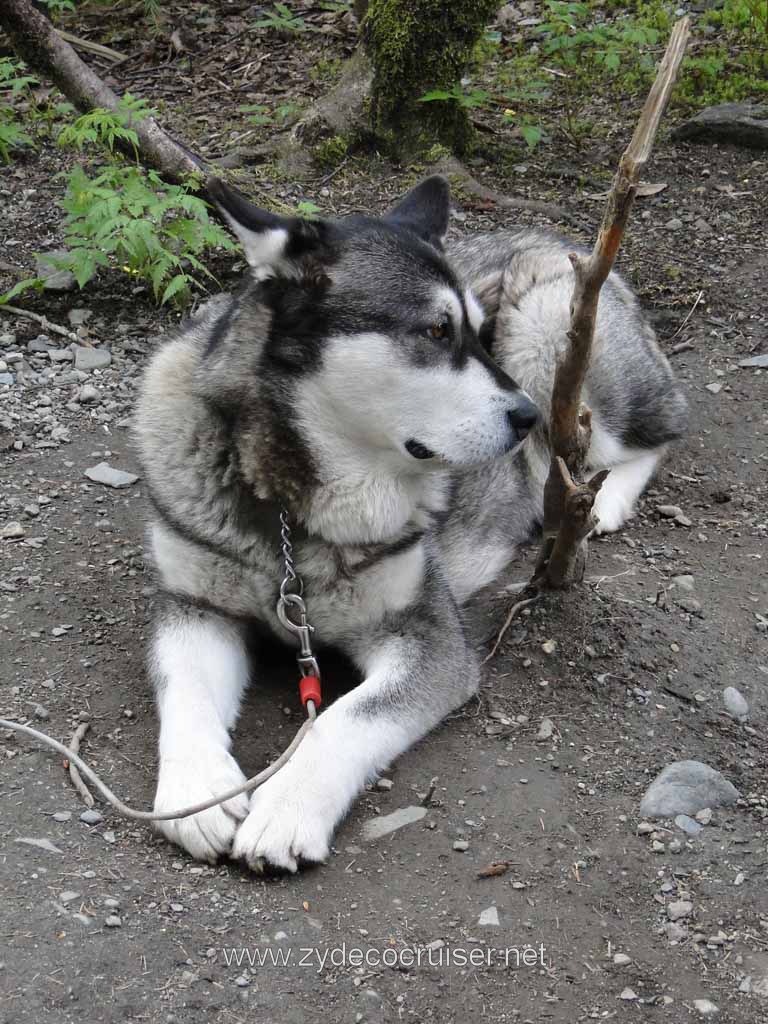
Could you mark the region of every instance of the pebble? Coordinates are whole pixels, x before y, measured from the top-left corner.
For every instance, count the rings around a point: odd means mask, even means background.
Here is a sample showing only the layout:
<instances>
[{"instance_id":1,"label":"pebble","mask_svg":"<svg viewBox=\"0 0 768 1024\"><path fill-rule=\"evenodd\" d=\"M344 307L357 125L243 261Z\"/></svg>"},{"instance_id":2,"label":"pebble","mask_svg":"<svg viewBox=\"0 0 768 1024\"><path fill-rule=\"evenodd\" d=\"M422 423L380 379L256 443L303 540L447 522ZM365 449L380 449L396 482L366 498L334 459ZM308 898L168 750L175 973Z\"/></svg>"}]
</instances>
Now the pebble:
<instances>
[{"instance_id":1,"label":"pebble","mask_svg":"<svg viewBox=\"0 0 768 1024\"><path fill-rule=\"evenodd\" d=\"M479 917L478 924L481 926L492 926L496 927L500 924L497 906L490 906L481 912Z\"/></svg>"},{"instance_id":2,"label":"pebble","mask_svg":"<svg viewBox=\"0 0 768 1024\"><path fill-rule=\"evenodd\" d=\"M59 901L65 905L71 902L80 896L79 892L68 890L62 892L59 896Z\"/></svg>"},{"instance_id":3,"label":"pebble","mask_svg":"<svg viewBox=\"0 0 768 1024\"><path fill-rule=\"evenodd\" d=\"M659 505L656 510L663 518L673 518L673 519L682 514L682 510L679 506L671 505Z\"/></svg>"},{"instance_id":4,"label":"pebble","mask_svg":"<svg viewBox=\"0 0 768 1024\"><path fill-rule=\"evenodd\" d=\"M706 1017L713 1016L720 1012L718 1006L708 999L695 999L693 1004L699 1014Z\"/></svg>"},{"instance_id":5,"label":"pebble","mask_svg":"<svg viewBox=\"0 0 768 1024\"><path fill-rule=\"evenodd\" d=\"M655 826L648 822L642 822L638 824L636 831L638 835L649 835L655 831Z\"/></svg>"},{"instance_id":6,"label":"pebble","mask_svg":"<svg viewBox=\"0 0 768 1024\"><path fill-rule=\"evenodd\" d=\"M696 821L705 826L711 823L713 813L711 808L707 807L698 812L695 816Z\"/></svg>"},{"instance_id":7,"label":"pebble","mask_svg":"<svg viewBox=\"0 0 768 1024\"><path fill-rule=\"evenodd\" d=\"M72 817L72 813L68 811L63 811L59 812L55 812L52 816L54 820L60 823L64 823L70 821Z\"/></svg>"},{"instance_id":8,"label":"pebble","mask_svg":"<svg viewBox=\"0 0 768 1024\"><path fill-rule=\"evenodd\" d=\"M109 928L118 928L122 926L122 920L118 915L112 914L107 917L105 921L105 926Z\"/></svg>"},{"instance_id":9,"label":"pebble","mask_svg":"<svg viewBox=\"0 0 768 1024\"><path fill-rule=\"evenodd\" d=\"M549 718L546 717L542 719L536 738L537 741L545 741L550 739L554 732L554 722Z\"/></svg>"},{"instance_id":10,"label":"pebble","mask_svg":"<svg viewBox=\"0 0 768 1024\"><path fill-rule=\"evenodd\" d=\"M23 526L17 521L11 521L5 525L0 533L0 537L4 539L15 539L23 537L25 533Z\"/></svg>"},{"instance_id":11,"label":"pebble","mask_svg":"<svg viewBox=\"0 0 768 1024\"><path fill-rule=\"evenodd\" d=\"M716 395L721 391L723 387L722 383L718 382L712 382L706 385L705 384L705 389L711 393Z\"/></svg>"},{"instance_id":12,"label":"pebble","mask_svg":"<svg viewBox=\"0 0 768 1024\"><path fill-rule=\"evenodd\" d=\"M677 231L683 229L683 223L681 219L677 218L671 218L665 225L665 229L672 231Z\"/></svg>"},{"instance_id":13,"label":"pebble","mask_svg":"<svg viewBox=\"0 0 768 1024\"><path fill-rule=\"evenodd\" d=\"M77 393L76 401L82 404L92 404L98 402L100 399L100 393L93 385L85 384Z\"/></svg>"},{"instance_id":14,"label":"pebble","mask_svg":"<svg viewBox=\"0 0 768 1024\"><path fill-rule=\"evenodd\" d=\"M727 687L723 692L723 700L726 710L736 719L740 722L746 721L749 714L749 706L746 700L739 690L734 687Z\"/></svg>"},{"instance_id":15,"label":"pebble","mask_svg":"<svg viewBox=\"0 0 768 1024\"><path fill-rule=\"evenodd\" d=\"M739 367L744 368L749 368L753 367L762 368L768 368L768 353L764 353L759 355L747 358L739 361Z\"/></svg>"},{"instance_id":16,"label":"pebble","mask_svg":"<svg viewBox=\"0 0 768 1024\"><path fill-rule=\"evenodd\" d=\"M103 369L107 367L111 364L112 358L111 354L108 350L89 347L73 345L75 369L86 371L97 369Z\"/></svg>"},{"instance_id":17,"label":"pebble","mask_svg":"<svg viewBox=\"0 0 768 1024\"><path fill-rule=\"evenodd\" d=\"M681 841L678 839L674 839L670 841L668 848L670 853L676 855L681 853L683 848Z\"/></svg>"},{"instance_id":18,"label":"pebble","mask_svg":"<svg viewBox=\"0 0 768 1024\"><path fill-rule=\"evenodd\" d=\"M690 916L693 911L693 903L683 900L678 900L667 903L666 911L668 919L672 922L676 922Z\"/></svg>"},{"instance_id":19,"label":"pebble","mask_svg":"<svg viewBox=\"0 0 768 1024\"><path fill-rule=\"evenodd\" d=\"M106 462L102 462L93 467L86 468L84 475L94 482L100 483L113 488L124 488L132 485L140 478L136 475L122 470L116 469L111 466Z\"/></svg>"},{"instance_id":20,"label":"pebble","mask_svg":"<svg viewBox=\"0 0 768 1024\"><path fill-rule=\"evenodd\" d=\"M629 987L626 988L621 991L619 998L624 1001L635 1001L638 997L634 990Z\"/></svg>"},{"instance_id":21,"label":"pebble","mask_svg":"<svg viewBox=\"0 0 768 1024\"><path fill-rule=\"evenodd\" d=\"M456 840L453 844L453 850L457 852L466 852L469 848L469 843L465 840Z\"/></svg>"},{"instance_id":22,"label":"pebble","mask_svg":"<svg viewBox=\"0 0 768 1024\"><path fill-rule=\"evenodd\" d=\"M106 909L118 911L120 907L120 903L117 899L109 897L104 900L104 905Z\"/></svg>"},{"instance_id":23,"label":"pebble","mask_svg":"<svg viewBox=\"0 0 768 1024\"><path fill-rule=\"evenodd\" d=\"M613 963L618 966L625 966L629 965L632 961L631 957L626 954L622 953L616 953L613 958Z\"/></svg>"},{"instance_id":24,"label":"pebble","mask_svg":"<svg viewBox=\"0 0 768 1024\"><path fill-rule=\"evenodd\" d=\"M423 819L427 813L427 808L420 806L409 806L395 811L389 814L371 819L364 824L362 829L364 838L369 841L373 841L389 834L398 829Z\"/></svg>"},{"instance_id":25,"label":"pebble","mask_svg":"<svg viewBox=\"0 0 768 1024\"><path fill-rule=\"evenodd\" d=\"M664 927L664 931L667 937L670 942L678 943L684 941L688 935L688 931L686 927L676 922L669 922Z\"/></svg>"},{"instance_id":26,"label":"pebble","mask_svg":"<svg viewBox=\"0 0 768 1024\"><path fill-rule=\"evenodd\" d=\"M690 591L694 591L694 577L689 574L684 574L682 575L674 576L671 580L672 584L682 589Z\"/></svg>"},{"instance_id":27,"label":"pebble","mask_svg":"<svg viewBox=\"0 0 768 1024\"><path fill-rule=\"evenodd\" d=\"M80 814L80 821L88 825L94 825L98 824L104 820L104 816L99 811L94 808L89 808Z\"/></svg>"},{"instance_id":28,"label":"pebble","mask_svg":"<svg viewBox=\"0 0 768 1024\"><path fill-rule=\"evenodd\" d=\"M376 789L387 792L391 790L394 784L392 780L385 778L379 778L376 783Z\"/></svg>"},{"instance_id":29,"label":"pebble","mask_svg":"<svg viewBox=\"0 0 768 1024\"><path fill-rule=\"evenodd\" d=\"M651 847L653 852L657 853L661 853L665 852L665 844L657 840L653 840Z\"/></svg>"},{"instance_id":30,"label":"pebble","mask_svg":"<svg viewBox=\"0 0 768 1024\"><path fill-rule=\"evenodd\" d=\"M675 816L674 821L676 826L689 835L697 835L703 828L703 824L687 815L682 814Z\"/></svg>"},{"instance_id":31,"label":"pebble","mask_svg":"<svg viewBox=\"0 0 768 1024\"><path fill-rule=\"evenodd\" d=\"M653 781L641 800L640 813L645 817L672 817L679 814L695 815L701 809L732 805L739 799L739 792L720 772L698 761L686 760L669 764Z\"/></svg>"},{"instance_id":32,"label":"pebble","mask_svg":"<svg viewBox=\"0 0 768 1024\"><path fill-rule=\"evenodd\" d=\"M39 255L36 260L36 275L43 280L43 289L54 291L72 291L76 286L76 279L71 271L64 269L59 269L52 265L51 260L66 258L69 255L66 250L55 250Z\"/></svg>"},{"instance_id":33,"label":"pebble","mask_svg":"<svg viewBox=\"0 0 768 1024\"><path fill-rule=\"evenodd\" d=\"M557 645L555 640L549 639L542 644L542 651L546 654L551 655L555 650Z\"/></svg>"}]
</instances>

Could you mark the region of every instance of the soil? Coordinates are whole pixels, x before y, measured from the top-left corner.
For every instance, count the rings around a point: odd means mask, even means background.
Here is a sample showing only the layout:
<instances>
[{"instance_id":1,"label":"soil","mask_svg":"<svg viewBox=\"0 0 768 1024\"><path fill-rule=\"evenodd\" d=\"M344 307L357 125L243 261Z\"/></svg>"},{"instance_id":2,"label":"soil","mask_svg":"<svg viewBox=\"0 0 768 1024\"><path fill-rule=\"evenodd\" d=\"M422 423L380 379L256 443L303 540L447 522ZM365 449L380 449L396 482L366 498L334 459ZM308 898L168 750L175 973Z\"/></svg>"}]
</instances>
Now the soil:
<instances>
[{"instance_id":1,"label":"soil","mask_svg":"<svg viewBox=\"0 0 768 1024\"><path fill-rule=\"evenodd\" d=\"M663 134L646 177L667 188L640 201L619 263L646 303L690 399L691 425L622 533L592 543L587 582L577 590L542 600L517 617L485 671L479 696L403 757L360 799L338 831L330 863L292 876L256 877L237 864L202 865L98 802L105 820L89 826L59 757L6 731L0 733L0 1021L129 1021L232 1024L239 1022L486 1021L696 1020L716 1003L719 1021L758 1024L768 1020L768 581L766 576L768 371L738 367L739 360L768 351L765 256L767 159L749 150L671 144ZM65 741L87 716L84 755L117 793L139 808L152 804L157 724L143 662L155 587L142 555L143 483L116 491L88 481L83 470L101 461L139 473L127 425L137 378L154 334L172 326L179 314L154 308L145 289L115 271L79 292L25 296L24 306L66 326L73 308L90 311L80 339L111 350L111 366L86 373L27 351L41 325L0 314L0 358L22 352L21 380L0 389L0 528L19 521L23 535L0 541L0 716L26 721ZM279 83L293 94L317 92L306 69L351 48L345 24L307 7L306 17L332 30L307 40L276 42L251 78L233 72L266 45L263 35L243 44L237 15L198 30L199 60L169 51L170 21L155 42L140 43L140 24L89 34L136 57L114 81L152 100L164 99L166 124L198 104L201 122L186 121L188 139L211 152L236 132L228 125L210 139L221 101L261 102ZM629 131L627 122L579 152L563 137L511 162L478 157L472 173L505 194L557 202L569 215L559 228L588 241L594 235L605 177ZM0 169L0 230L5 260L32 270L32 253L61 244L58 172L71 158L42 140L37 150ZM742 798L691 838L667 820L654 835L638 834L640 796L667 763L686 758L704 761L736 784ZM271 178L269 166L250 172L252 185L291 203L308 197L329 213L382 210L424 172L361 156L301 184ZM278 755L301 722L290 651L250 691L237 732L236 754L249 775ZM471 608L471 629L482 657L489 651L515 597L505 587L530 576L529 551ZM454 233L549 220L538 214L507 210L457 194ZM426 816L372 843L361 837L364 822L403 807L424 804ZM728 685L739 689L751 706L745 725L727 715L721 694ZM676 936L664 930L671 900L693 903ZM219 261L223 287L233 287L243 262ZM350 683L344 665L325 665L331 687ZM504 861L497 875L477 877L490 863ZM677 505L683 515L666 519L657 509Z\"/></svg>"}]
</instances>

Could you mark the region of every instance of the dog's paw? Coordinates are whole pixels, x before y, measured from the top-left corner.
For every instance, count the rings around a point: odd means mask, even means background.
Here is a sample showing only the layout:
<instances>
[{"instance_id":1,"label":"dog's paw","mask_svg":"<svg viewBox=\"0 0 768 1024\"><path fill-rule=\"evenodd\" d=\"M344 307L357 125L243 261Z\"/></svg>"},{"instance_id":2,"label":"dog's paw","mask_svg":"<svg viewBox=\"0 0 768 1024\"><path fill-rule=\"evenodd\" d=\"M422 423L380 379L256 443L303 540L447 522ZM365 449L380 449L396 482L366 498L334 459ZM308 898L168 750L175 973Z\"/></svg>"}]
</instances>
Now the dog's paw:
<instances>
[{"instance_id":1,"label":"dog's paw","mask_svg":"<svg viewBox=\"0 0 768 1024\"><path fill-rule=\"evenodd\" d=\"M245 776L232 756L222 747L191 751L188 758L161 760L158 784L154 807L156 813L168 812L201 803L245 783ZM215 862L218 857L229 852L238 826L248 813L248 795L242 794L226 802L187 818L156 822L155 827L169 840L185 849L197 860Z\"/></svg>"},{"instance_id":2,"label":"dog's paw","mask_svg":"<svg viewBox=\"0 0 768 1024\"><path fill-rule=\"evenodd\" d=\"M300 861L317 863L327 860L334 828L340 813L319 779L301 778L290 763L252 794L249 814L236 832L232 853L233 857L245 860L251 869L260 872L268 865L295 872Z\"/></svg>"},{"instance_id":3,"label":"dog's paw","mask_svg":"<svg viewBox=\"0 0 768 1024\"><path fill-rule=\"evenodd\" d=\"M632 515L634 508L634 502L632 497L628 497L607 488L607 481L604 485L605 493L601 490L595 498L594 511L598 519L598 524L593 532L597 535L603 535L615 532L621 528Z\"/></svg>"}]
</instances>

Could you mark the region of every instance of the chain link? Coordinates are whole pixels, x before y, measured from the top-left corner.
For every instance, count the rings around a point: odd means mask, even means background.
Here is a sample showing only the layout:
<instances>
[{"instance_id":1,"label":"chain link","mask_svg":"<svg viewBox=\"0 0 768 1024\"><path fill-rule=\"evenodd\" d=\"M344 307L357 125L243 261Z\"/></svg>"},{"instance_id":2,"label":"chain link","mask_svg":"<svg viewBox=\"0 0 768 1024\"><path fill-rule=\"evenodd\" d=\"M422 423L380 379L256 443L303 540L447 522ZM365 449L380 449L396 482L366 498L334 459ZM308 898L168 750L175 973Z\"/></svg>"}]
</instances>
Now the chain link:
<instances>
[{"instance_id":1,"label":"chain link","mask_svg":"<svg viewBox=\"0 0 768 1024\"><path fill-rule=\"evenodd\" d=\"M281 534L281 549L284 566L284 574L280 586L276 611L280 623L299 640L300 652L297 657L302 677L313 676L320 678L320 669L312 651L311 638L314 628L308 621L306 604L303 598L303 581L296 571L291 540L291 532L287 510L283 509L280 514Z\"/></svg>"}]
</instances>

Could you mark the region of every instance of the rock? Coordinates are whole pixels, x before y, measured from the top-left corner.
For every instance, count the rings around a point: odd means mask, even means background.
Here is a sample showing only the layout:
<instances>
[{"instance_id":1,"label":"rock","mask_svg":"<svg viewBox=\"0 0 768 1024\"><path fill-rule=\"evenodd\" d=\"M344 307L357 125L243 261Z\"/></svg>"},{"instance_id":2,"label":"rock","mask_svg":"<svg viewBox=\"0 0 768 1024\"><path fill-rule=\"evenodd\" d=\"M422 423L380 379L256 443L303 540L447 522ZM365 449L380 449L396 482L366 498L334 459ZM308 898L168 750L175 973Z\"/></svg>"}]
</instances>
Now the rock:
<instances>
[{"instance_id":1,"label":"rock","mask_svg":"<svg viewBox=\"0 0 768 1024\"><path fill-rule=\"evenodd\" d=\"M613 963L617 966L625 966L629 965L632 961L631 957L626 954L622 953L616 953L613 958Z\"/></svg>"},{"instance_id":2,"label":"rock","mask_svg":"<svg viewBox=\"0 0 768 1024\"><path fill-rule=\"evenodd\" d=\"M68 347L64 349L50 349L47 354L50 361L55 363L70 362L74 359L72 352Z\"/></svg>"},{"instance_id":3,"label":"rock","mask_svg":"<svg viewBox=\"0 0 768 1024\"><path fill-rule=\"evenodd\" d=\"M0 385L9 385L9 386L14 384L15 378L13 374L6 372L2 372L0 375Z\"/></svg>"},{"instance_id":4,"label":"rock","mask_svg":"<svg viewBox=\"0 0 768 1024\"><path fill-rule=\"evenodd\" d=\"M104 820L104 816L99 811L94 808L90 808L81 813L80 817L80 821L90 826L98 824Z\"/></svg>"},{"instance_id":5,"label":"rock","mask_svg":"<svg viewBox=\"0 0 768 1024\"><path fill-rule=\"evenodd\" d=\"M41 334L27 343L27 351L30 353L40 353L44 354L49 352L55 346L51 340L47 335Z\"/></svg>"},{"instance_id":6,"label":"rock","mask_svg":"<svg viewBox=\"0 0 768 1024\"><path fill-rule=\"evenodd\" d=\"M676 231L683 229L683 222L678 218L673 218L664 225L667 230Z\"/></svg>"},{"instance_id":7,"label":"rock","mask_svg":"<svg viewBox=\"0 0 768 1024\"><path fill-rule=\"evenodd\" d=\"M409 806L395 811L387 815L381 816L370 820L363 825L363 835L366 840L371 841L381 838L400 828L423 819L427 813L427 808L419 806Z\"/></svg>"},{"instance_id":8,"label":"rock","mask_svg":"<svg viewBox=\"0 0 768 1024\"><path fill-rule=\"evenodd\" d=\"M111 353L107 350L82 346L73 345L75 369L86 371L97 369L102 369L109 366L112 360Z\"/></svg>"},{"instance_id":9,"label":"rock","mask_svg":"<svg viewBox=\"0 0 768 1024\"><path fill-rule=\"evenodd\" d=\"M721 773L698 761L686 760L670 764L654 779L641 801L640 812L643 816L652 818L671 817L680 814L694 815L703 808L729 806L735 803L739 797L739 792Z\"/></svg>"},{"instance_id":10,"label":"rock","mask_svg":"<svg viewBox=\"0 0 768 1024\"><path fill-rule=\"evenodd\" d=\"M740 692L734 687L727 687L723 692L723 702L728 713L741 722L745 722L749 714L749 706L746 700Z\"/></svg>"},{"instance_id":11,"label":"rock","mask_svg":"<svg viewBox=\"0 0 768 1024\"><path fill-rule=\"evenodd\" d=\"M718 1006L708 999L695 999L693 1004L699 1014L702 1016L708 1017L716 1015L719 1011Z\"/></svg>"},{"instance_id":12,"label":"rock","mask_svg":"<svg viewBox=\"0 0 768 1024\"><path fill-rule=\"evenodd\" d=\"M685 574L672 577L671 582L673 584L677 587L692 592L694 589L694 577L688 574Z\"/></svg>"},{"instance_id":13,"label":"rock","mask_svg":"<svg viewBox=\"0 0 768 1024\"><path fill-rule=\"evenodd\" d=\"M693 913L693 903L683 900L677 901L672 901L666 906L666 911L669 921L674 922L687 918Z\"/></svg>"},{"instance_id":14,"label":"rock","mask_svg":"<svg viewBox=\"0 0 768 1024\"><path fill-rule=\"evenodd\" d=\"M376 783L376 789L387 792L393 788L393 781L389 779L383 778L379 778Z\"/></svg>"},{"instance_id":15,"label":"rock","mask_svg":"<svg viewBox=\"0 0 768 1024\"><path fill-rule=\"evenodd\" d=\"M116 899L111 897L104 900L104 905L106 909L117 911L120 907L120 902Z\"/></svg>"},{"instance_id":16,"label":"rock","mask_svg":"<svg viewBox=\"0 0 768 1024\"><path fill-rule=\"evenodd\" d=\"M768 107L759 104L745 103L727 103L703 109L697 115L672 130L672 138L707 143L725 142L750 148L768 149Z\"/></svg>"},{"instance_id":17,"label":"rock","mask_svg":"<svg viewBox=\"0 0 768 1024\"><path fill-rule=\"evenodd\" d=\"M550 654L554 653L557 645L555 640L549 639L542 644L542 651L546 654Z\"/></svg>"},{"instance_id":18,"label":"rock","mask_svg":"<svg viewBox=\"0 0 768 1024\"><path fill-rule=\"evenodd\" d=\"M670 853L676 855L682 853L683 846L679 839L674 839L669 842L668 849Z\"/></svg>"},{"instance_id":19,"label":"rock","mask_svg":"<svg viewBox=\"0 0 768 1024\"><path fill-rule=\"evenodd\" d=\"M105 921L105 926L109 928L120 928L122 925L122 920L118 915L112 914L107 917Z\"/></svg>"},{"instance_id":20,"label":"rock","mask_svg":"<svg viewBox=\"0 0 768 1024\"><path fill-rule=\"evenodd\" d=\"M80 896L79 892L68 890L60 893L59 897L59 901L65 905L71 902Z\"/></svg>"},{"instance_id":21,"label":"rock","mask_svg":"<svg viewBox=\"0 0 768 1024\"><path fill-rule=\"evenodd\" d=\"M500 924L497 906L490 906L481 912L478 922L479 926L491 926L498 927Z\"/></svg>"},{"instance_id":22,"label":"rock","mask_svg":"<svg viewBox=\"0 0 768 1024\"><path fill-rule=\"evenodd\" d=\"M38 255L36 262L36 275L43 280L43 289L57 291L72 291L76 286L76 277L68 270L60 270L53 265L52 261L65 258L70 254L65 250L55 250Z\"/></svg>"},{"instance_id":23,"label":"rock","mask_svg":"<svg viewBox=\"0 0 768 1024\"><path fill-rule=\"evenodd\" d=\"M0 533L0 537L3 539L17 539L23 537L25 533L24 529L20 523L16 521L11 521L5 525Z\"/></svg>"},{"instance_id":24,"label":"rock","mask_svg":"<svg viewBox=\"0 0 768 1024\"><path fill-rule=\"evenodd\" d=\"M58 854L63 852L46 838L23 837L19 837L14 840L18 843L32 846L45 851Z\"/></svg>"},{"instance_id":25,"label":"rock","mask_svg":"<svg viewBox=\"0 0 768 1024\"><path fill-rule=\"evenodd\" d=\"M750 368L754 367L759 368L768 368L768 353L765 353L739 361L738 366L742 368Z\"/></svg>"},{"instance_id":26,"label":"rock","mask_svg":"<svg viewBox=\"0 0 768 1024\"><path fill-rule=\"evenodd\" d=\"M546 717L542 719L536 738L537 741L544 741L548 740L552 737L554 730L554 724L551 719Z\"/></svg>"},{"instance_id":27,"label":"rock","mask_svg":"<svg viewBox=\"0 0 768 1024\"><path fill-rule=\"evenodd\" d=\"M84 308L72 308L67 315L71 326L76 327L80 326L87 322L92 316L93 314L91 310Z\"/></svg>"},{"instance_id":28,"label":"rock","mask_svg":"<svg viewBox=\"0 0 768 1024\"><path fill-rule=\"evenodd\" d=\"M713 811L708 807L698 812L695 816L696 821L705 826L711 823Z\"/></svg>"},{"instance_id":29,"label":"rock","mask_svg":"<svg viewBox=\"0 0 768 1024\"><path fill-rule=\"evenodd\" d=\"M687 594L681 594L675 598L675 603L684 611L693 615L700 615L702 608L701 603L695 598Z\"/></svg>"},{"instance_id":30,"label":"rock","mask_svg":"<svg viewBox=\"0 0 768 1024\"><path fill-rule=\"evenodd\" d=\"M663 518L675 518L678 516L683 514L682 510L679 506L671 505L659 505L656 510Z\"/></svg>"},{"instance_id":31,"label":"rock","mask_svg":"<svg viewBox=\"0 0 768 1024\"><path fill-rule=\"evenodd\" d=\"M669 922L664 927L664 931L669 941L675 943L683 942L688 936L688 931L686 927L676 922Z\"/></svg>"},{"instance_id":32,"label":"rock","mask_svg":"<svg viewBox=\"0 0 768 1024\"><path fill-rule=\"evenodd\" d=\"M64 823L70 821L72 817L72 813L68 811L64 811L60 812L55 812L52 816L54 820L60 823Z\"/></svg>"},{"instance_id":33,"label":"rock","mask_svg":"<svg viewBox=\"0 0 768 1024\"><path fill-rule=\"evenodd\" d=\"M655 827L651 823L645 822L640 822L636 829L638 835L649 835L655 831Z\"/></svg>"},{"instance_id":34,"label":"rock","mask_svg":"<svg viewBox=\"0 0 768 1024\"><path fill-rule=\"evenodd\" d=\"M466 852L469 848L469 843L465 840L456 840L453 844L453 850L457 852Z\"/></svg>"},{"instance_id":35,"label":"rock","mask_svg":"<svg viewBox=\"0 0 768 1024\"><path fill-rule=\"evenodd\" d=\"M620 992L620 999L624 1001L635 1001L638 997L634 990L628 987Z\"/></svg>"},{"instance_id":36,"label":"rock","mask_svg":"<svg viewBox=\"0 0 768 1024\"><path fill-rule=\"evenodd\" d=\"M689 816L681 813L674 818L674 824L688 835L696 835L703 829L703 825Z\"/></svg>"},{"instance_id":37,"label":"rock","mask_svg":"<svg viewBox=\"0 0 768 1024\"><path fill-rule=\"evenodd\" d=\"M666 848L664 843L658 840L652 840L651 848L654 853L664 853Z\"/></svg>"},{"instance_id":38,"label":"rock","mask_svg":"<svg viewBox=\"0 0 768 1024\"><path fill-rule=\"evenodd\" d=\"M87 384L80 388L76 397L77 402L84 404L90 404L98 402L100 399L100 393L95 387Z\"/></svg>"},{"instance_id":39,"label":"rock","mask_svg":"<svg viewBox=\"0 0 768 1024\"><path fill-rule=\"evenodd\" d=\"M133 485L139 478L137 475L111 467L108 463L103 462L85 470L85 476L94 482L100 483L113 488L123 488Z\"/></svg>"},{"instance_id":40,"label":"rock","mask_svg":"<svg viewBox=\"0 0 768 1024\"><path fill-rule=\"evenodd\" d=\"M705 385L705 389L711 393L717 395L722 389L723 385L719 382L713 382Z\"/></svg>"}]
</instances>

